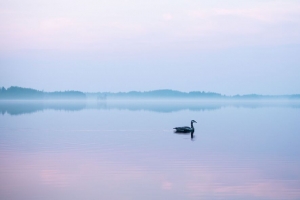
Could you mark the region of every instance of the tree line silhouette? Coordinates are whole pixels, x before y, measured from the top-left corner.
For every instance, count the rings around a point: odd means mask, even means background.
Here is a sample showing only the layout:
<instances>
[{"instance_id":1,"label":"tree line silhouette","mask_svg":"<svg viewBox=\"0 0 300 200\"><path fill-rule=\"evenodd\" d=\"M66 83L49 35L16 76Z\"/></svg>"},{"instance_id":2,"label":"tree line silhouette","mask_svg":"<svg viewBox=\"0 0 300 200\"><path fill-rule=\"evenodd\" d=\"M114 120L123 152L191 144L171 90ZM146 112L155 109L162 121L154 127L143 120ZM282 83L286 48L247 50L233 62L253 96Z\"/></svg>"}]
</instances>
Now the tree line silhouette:
<instances>
[{"instance_id":1,"label":"tree line silhouette","mask_svg":"<svg viewBox=\"0 0 300 200\"><path fill-rule=\"evenodd\" d=\"M206 99L239 100L254 100L277 99L300 99L300 94L284 95L260 95L256 94L240 95L228 96L217 93L211 92L199 92L201 91L184 92L173 90L166 89L162 90L157 90L141 92L140 91L120 92L115 93L107 92L89 93L85 93L78 91L63 91L47 92L36 90L35 89L12 86L6 89L3 86L0 90L0 99L4 99L8 100L13 99L28 100L59 99L59 100L66 99L78 99L83 100L87 98L87 96L94 98L101 101L105 100L114 99L178 99Z\"/></svg>"},{"instance_id":2,"label":"tree line silhouette","mask_svg":"<svg viewBox=\"0 0 300 200\"><path fill-rule=\"evenodd\" d=\"M45 92L29 88L25 88L13 86L6 89L3 86L0 91L0 99L15 99L34 100L53 99L85 99L86 95L82 92L77 91L51 92Z\"/></svg>"}]
</instances>

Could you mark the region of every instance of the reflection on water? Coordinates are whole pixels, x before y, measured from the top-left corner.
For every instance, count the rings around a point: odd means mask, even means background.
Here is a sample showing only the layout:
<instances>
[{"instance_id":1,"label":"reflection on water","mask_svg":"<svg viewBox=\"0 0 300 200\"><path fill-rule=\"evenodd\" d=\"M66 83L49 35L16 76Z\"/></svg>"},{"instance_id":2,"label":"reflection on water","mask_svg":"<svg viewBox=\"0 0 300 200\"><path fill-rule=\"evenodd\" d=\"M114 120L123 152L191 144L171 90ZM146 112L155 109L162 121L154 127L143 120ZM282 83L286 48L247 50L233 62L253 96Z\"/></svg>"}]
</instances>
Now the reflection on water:
<instances>
[{"instance_id":1,"label":"reflection on water","mask_svg":"<svg viewBox=\"0 0 300 200\"><path fill-rule=\"evenodd\" d=\"M181 126L173 128L174 129L175 129L174 133L179 134L190 134L191 136L191 140L195 139L194 138L194 131L195 133L194 123L198 123L194 120L191 120L191 124L190 128L189 126Z\"/></svg>"},{"instance_id":2,"label":"reflection on water","mask_svg":"<svg viewBox=\"0 0 300 200\"><path fill-rule=\"evenodd\" d=\"M159 112L174 112L183 110L200 111L211 111L223 108L224 107L251 108L274 107L283 107L300 108L300 101L255 101L220 101L216 100L212 101L183 101L175 100L165 101L167 100L160 101L150 100L148 101L0 101L0 109L2 114L9 113L7 114L14 115L32 113L36 112L50 109L54 110L75 111L79 111L83 109L94 109L105 110L116 109L120 110L141 111L141 110Z\"/></svg>"},{"instance_id":3,"label":"reflection on water","mask_svg":"<svg viewBox=\"0 0 300 200\"><path fill-rule=\"evenodd\" d=\"M32 113L49 109L55 110L74 111L78 111L83 109L87 106L85 101L0 101L0 109L2 114L9 113L7 114L14 115L25 114Z\"/></svg>"},{"instance_id":4,"label":"reflection on water","mask_svg":"<svg viewBox=\"0 0 300 200\"><path fill-rule=\"evenodd\" d=\"M0 199L29 199L33 200L46 199L70 200L77 199L228 199L244 200L300 199L300 129L299 124L300 110L298 103L222 103L214 102L210 105L206 103L197 103L193 105L189 102L164 103L142 102L130 105L117 102L107 102L101 105L88 102L81 103L59 102L20 103L0 103L1 111L8 114L0 115ZM174 134L173 127L186 124L193 119L197 121L194 133ZM19 115L30 112L30 115Z\"/></svg>"},{"instance_id":5,"label":"reflection on water","mask_svg":"<svg viewBox=\"0 0 300 200\"><path fill-rule=\"evenodd\" d=\"M190 135L191 136L191 140L193 141L195 137L194 134L195 131L187 132L182 132L174 131L175 134L182 135Z\"/></svg>"}]
</instances>

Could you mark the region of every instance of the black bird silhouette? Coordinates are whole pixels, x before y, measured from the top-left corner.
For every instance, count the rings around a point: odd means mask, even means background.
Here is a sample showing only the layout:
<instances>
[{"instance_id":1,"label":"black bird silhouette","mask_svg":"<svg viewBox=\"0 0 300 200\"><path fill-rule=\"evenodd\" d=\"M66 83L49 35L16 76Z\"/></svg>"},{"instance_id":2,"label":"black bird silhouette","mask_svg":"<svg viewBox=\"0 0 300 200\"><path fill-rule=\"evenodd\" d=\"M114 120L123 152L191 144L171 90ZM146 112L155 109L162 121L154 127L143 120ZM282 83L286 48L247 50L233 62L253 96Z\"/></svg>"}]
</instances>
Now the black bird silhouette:
<instances>
[{"instance_id":1,"label":"black bird silhouette","mask_svg":"<svg viewBox=\"0 0 300 200\"><path fill-rule=\"evenodd\" d=\"M182 127L178 127L172 128L176 130L176 132L181 133L185 133L194 132L194 128L193 123L198 123L194 120L192 120L191 123L191 127L186 126Z\"/></svg>"}]
</instances>

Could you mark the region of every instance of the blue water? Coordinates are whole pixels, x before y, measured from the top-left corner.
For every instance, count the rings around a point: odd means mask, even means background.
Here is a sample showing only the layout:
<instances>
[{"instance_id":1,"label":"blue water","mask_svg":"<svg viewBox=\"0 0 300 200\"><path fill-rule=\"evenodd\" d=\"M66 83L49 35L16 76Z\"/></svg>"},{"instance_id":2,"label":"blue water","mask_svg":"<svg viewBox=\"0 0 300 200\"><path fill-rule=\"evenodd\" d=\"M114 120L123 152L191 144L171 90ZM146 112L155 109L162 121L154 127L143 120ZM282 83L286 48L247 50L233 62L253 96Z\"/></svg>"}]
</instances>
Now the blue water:
<instances>
[{"instance_id":1,"label":"blue water","mask_svg":"<svg viewBox=\"0 0 300 200\"><path fill-rule=\"evenodd\" d=\"M179 199L226 199L230 200L281 199L300 199L300 103L294 102L162 102L139 101L133 102L0 102L0 129L0 199L18 200L29 199L34 200L47 199L51 200L102 199ZM171 128L178 126L189 126L192 119L196 120L194 138L189 134L175 134Z\"/></svg>"}]
</instances>

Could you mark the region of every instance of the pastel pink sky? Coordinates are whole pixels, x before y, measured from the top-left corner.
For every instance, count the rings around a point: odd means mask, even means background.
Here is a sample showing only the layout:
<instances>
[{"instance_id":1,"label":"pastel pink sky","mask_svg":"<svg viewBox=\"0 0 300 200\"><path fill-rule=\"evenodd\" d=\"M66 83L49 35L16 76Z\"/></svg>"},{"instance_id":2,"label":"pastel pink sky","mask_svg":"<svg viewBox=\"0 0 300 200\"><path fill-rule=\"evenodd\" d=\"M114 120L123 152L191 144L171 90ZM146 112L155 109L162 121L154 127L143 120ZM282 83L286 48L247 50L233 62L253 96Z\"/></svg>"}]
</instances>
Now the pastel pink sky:
<instances>
[{"instance_id":1,"label":"pastel pink sky","mask_svg":"<svg viewBox=\"0 0 300 200\"><path fill-rule=\"evenodd\" d=\"M300 93L299 85L300 61L298 56L300 39L300 2L295 0L264 0L240 1L236 0L188 1L179 0L175 2L169 0L144 2L135 0L128 1L120 0L101 1L89 0L85 1L57 0L48 1L26 0L12 0L0 2L0 86L8 87L14 85L45 90L65 90L72 89L86 91L117 91L161 89L166 88L187 91L196 90L213 91L226 94L249 93L279 94Z\"/></svg>"}]
</instances>

